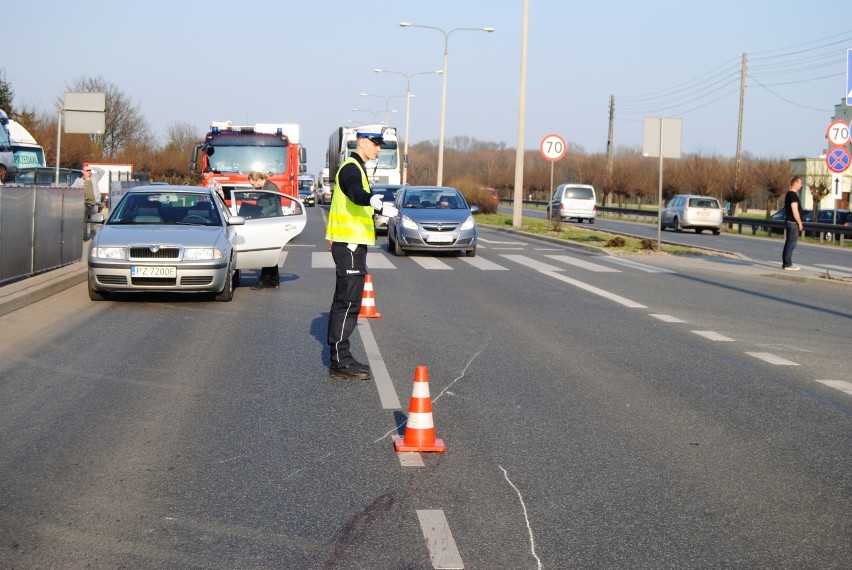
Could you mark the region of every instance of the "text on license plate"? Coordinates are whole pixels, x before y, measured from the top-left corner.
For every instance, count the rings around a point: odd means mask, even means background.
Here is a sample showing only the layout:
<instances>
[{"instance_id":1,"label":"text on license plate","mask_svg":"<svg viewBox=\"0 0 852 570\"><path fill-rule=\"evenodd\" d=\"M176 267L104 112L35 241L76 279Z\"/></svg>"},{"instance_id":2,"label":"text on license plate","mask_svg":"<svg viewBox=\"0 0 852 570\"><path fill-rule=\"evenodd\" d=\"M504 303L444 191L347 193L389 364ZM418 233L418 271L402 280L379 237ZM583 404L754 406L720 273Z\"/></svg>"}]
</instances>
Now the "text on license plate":
<instances>
[{"instance_id":1,"label":"text on license plate","mask_svg":"<svg viewBox=\"0 0 852 570\"><path fill-rule=\"evenodd\" d=\"M131 266L130 270L131 274L131 277L153 277L176 278L176 267L158 266Z\"/></svg>"},{"instance_id":2,"label":"text on license plate","mask_svg":"<svg viewBox=\"0 0 852 570\"><path fill-rule=\"evenodd\" d=\"M455 239L453 234L428 234L426 237L426 241L430 243L452 243Z\"/></svg>"}]
</instances>

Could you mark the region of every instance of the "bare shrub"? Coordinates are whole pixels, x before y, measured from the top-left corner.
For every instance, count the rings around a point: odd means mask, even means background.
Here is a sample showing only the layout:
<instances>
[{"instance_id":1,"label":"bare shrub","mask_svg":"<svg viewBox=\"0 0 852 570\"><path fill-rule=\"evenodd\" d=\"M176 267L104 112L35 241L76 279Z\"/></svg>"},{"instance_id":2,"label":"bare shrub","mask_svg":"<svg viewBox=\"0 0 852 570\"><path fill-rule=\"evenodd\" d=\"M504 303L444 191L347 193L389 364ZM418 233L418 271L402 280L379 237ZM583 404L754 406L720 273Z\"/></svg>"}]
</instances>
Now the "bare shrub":
<instances>
[{"instance_id":1,"label":"bare shrub","mask_svg":"<svg viewBox=\"0 0 852 570\"><path fill-rule=\"evenodd\" d=\"M657 251L657 242L654 240L645 238L640 241L642 251L643 250Z\"/></svg>"},{"instance_id":2,"label":"bare shrub","mask_svg":"<svg viewBox=\"0 0 852 570\"><path fill-rule=\"evenodd\" d=\"M620 236L616 236L607 241L607 247L616 247L620 248L625 246L626 242L624 238Z\"/></svg>"}]
</instances>

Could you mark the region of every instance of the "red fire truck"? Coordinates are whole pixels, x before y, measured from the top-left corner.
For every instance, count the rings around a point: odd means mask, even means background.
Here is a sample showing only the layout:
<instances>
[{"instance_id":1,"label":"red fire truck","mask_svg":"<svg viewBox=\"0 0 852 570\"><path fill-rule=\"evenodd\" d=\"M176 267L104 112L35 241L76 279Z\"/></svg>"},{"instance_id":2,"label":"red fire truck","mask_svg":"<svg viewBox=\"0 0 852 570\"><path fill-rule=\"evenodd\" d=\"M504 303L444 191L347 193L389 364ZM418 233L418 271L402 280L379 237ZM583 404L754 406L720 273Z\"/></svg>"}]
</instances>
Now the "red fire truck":
<instances>
[{"instance_id":1,"label":"red fire truck","mask_svg":"<svg viewBox=\"0 0 852 570\"><path fill-rule=\"evenodd\" d=\"M269 180L276 184L282 193L298 197L298 175L306 170L306 149L299 144L299 126L295 124L262 123L248 126L233 125L231 121L213 121L204 141L195 145L192 152L189 169L199 174L207 167L213 169L226 194L234 188L249 188L248 173L254 171L270 173Z\"/></svg>"}]
</instances>

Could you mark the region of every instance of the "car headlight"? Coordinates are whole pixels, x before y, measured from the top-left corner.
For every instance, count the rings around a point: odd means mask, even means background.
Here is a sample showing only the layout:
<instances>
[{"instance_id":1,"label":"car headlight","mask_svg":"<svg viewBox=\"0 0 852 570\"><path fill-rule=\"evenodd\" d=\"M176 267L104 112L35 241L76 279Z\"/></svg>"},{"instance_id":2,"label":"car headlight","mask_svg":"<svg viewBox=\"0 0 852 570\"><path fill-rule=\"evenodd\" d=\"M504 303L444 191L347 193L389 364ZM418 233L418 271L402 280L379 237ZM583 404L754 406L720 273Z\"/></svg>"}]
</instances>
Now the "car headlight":
<instances>
[{"instance_id":1,"label":"car headlight","mask_svg":"<svg viewBox=\"0 0 852 570\"><path fill-rule=\"evenodd\" d=\"M460 230L464 231L465 230L469 230L474 228L475 226L475 222L473 216L471 215L464 221L460 227Z\"/></svg>"},{"instance_id":2,"label":"car headlight","mask_svg":"<svg viewBox=\"0 0 852 570\"><path fill-rule=\"evenodd\" d=\"M188 261L199 261L206 260L221 259L224 257L222 251L217 248L184 248L183 260Z\"/></svg>"},{"instance_id":3,"label":"car headlight","mask_svg":"<svg viewBox=\"0 0 852 570\"><path fill-rule=\"evenodd\" d=\"M121 247L95 247L91 249L90 255L94 258L106 259L125 260L125 248Z\"/></svg>"},{"instance_id":4,"label":"car headlight","mask_svg":"<svg viewBox=\"0 0 852 570\"><path fill-rule=\"evenodd\" d=\"M418 226L416 222L415 222L407 216L403 215L401 218L402 226L407 229L418 230Z\"/></svg>"}]
</instances>

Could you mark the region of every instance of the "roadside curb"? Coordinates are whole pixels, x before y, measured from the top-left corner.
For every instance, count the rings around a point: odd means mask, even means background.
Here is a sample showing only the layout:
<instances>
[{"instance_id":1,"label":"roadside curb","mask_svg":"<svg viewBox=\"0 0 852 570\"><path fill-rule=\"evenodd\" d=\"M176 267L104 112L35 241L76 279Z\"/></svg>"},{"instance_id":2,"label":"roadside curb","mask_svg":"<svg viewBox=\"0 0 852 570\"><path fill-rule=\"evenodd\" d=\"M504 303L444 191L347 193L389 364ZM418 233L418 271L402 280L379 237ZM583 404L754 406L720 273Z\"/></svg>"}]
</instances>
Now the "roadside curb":
<instances>
[{"instance_id":1,"label":"roadside curb","mask_svg":"<svg viewBox=\"0 0 852 570\"><path fill-rule=\"evenodd\" d=\"M10 313L51 296L64 290L86 281L87 277L87 262L83 260L8 284L0 287L0 316Z\"/></svg>"}]
</instances>

